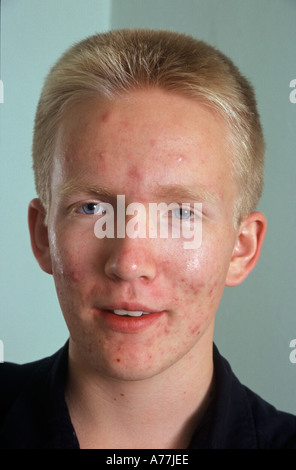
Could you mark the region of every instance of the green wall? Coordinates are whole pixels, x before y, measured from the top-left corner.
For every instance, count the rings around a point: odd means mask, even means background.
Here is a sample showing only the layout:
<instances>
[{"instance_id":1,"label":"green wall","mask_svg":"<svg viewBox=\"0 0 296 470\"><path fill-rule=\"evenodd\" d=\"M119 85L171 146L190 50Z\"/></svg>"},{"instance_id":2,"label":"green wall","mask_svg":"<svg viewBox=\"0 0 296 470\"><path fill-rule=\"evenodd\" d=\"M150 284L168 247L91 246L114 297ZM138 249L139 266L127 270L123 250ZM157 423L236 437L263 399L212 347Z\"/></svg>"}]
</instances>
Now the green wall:
<instances>
[{"instance_id":1,"label":"green wall","mask_svg":"<svg viewBox=\"0 0 296 470\"><path fill-rule=\"evenodd\" d=\"M295 241L296 219L296 197L294 187L296 179L296 105L289 100L291 79L296 79L296 0L83 0L2 0L1 31L1 78L4 84L4 103L0 104L1 132L0 179L1 209L0 338L3 342L5 361L27 362L54 352L68 337L57 301L52 279L40 270L31 253L26 223L27 203L35 196L30 156L34 112L44 77L51 65L70 44L95 32L124 27L141 27L170 29L191 34L216 46L232 58L255 86L267 144L265 183L264 193L260 206L268 218L268 231L260 261L254 271L240 287L227 288L217 315L215 340L221 352L229 359L235 372L241 380L279 408L296 413L296 364L289 362L290 341L296 337L295 285L296 247Z\"/></svg>"},{"instance_id":2,"label":"green wall","mask_svg":"<svg viewBox=\"0 0 296 470\"><path fill-rule=\"evenodd\" d=\"M110 22L110 4L109 0L20 0L1 0L1 78L4 84L4 103L0 105L1 118L0 135L0 190L1 204L0 233L1 246L0 299L0 338L4 344L4 361L26 362L50 354L64 343L67 338L67 330L60 312L52 278L41 271L32 256L27 225L27 204L35 195L31 166L31 146L34 115L44 78L53 64L66 48L85 37L96 32L108 30Z\"/></svg>"}]
</instances>

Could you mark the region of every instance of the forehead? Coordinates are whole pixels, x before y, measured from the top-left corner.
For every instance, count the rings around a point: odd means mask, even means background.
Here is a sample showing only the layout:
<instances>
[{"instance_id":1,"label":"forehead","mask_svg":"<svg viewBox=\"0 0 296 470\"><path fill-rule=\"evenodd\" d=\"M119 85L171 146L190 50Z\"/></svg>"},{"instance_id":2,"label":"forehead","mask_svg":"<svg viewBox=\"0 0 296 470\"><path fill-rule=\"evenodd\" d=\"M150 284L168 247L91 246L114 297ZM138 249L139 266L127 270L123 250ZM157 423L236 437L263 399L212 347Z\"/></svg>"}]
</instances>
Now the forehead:
<instances>
[{"instance_id":1,"label":"forehead","mask_svg":"<svg viewBox=\"0 0 296 470\"><path fill-rule=\"evenodd\" d=\"M104 183L116 185L120 191L120 184L126 185L127 179L142 186L157 185L161 182L169 185L183 183L192 186L199 184L207 185L209 189L219 183L222 189L221 182L229 177L231 166L231 158L229 150L229 134L227 124L211 110L186 97L158 90L142 90L128 94L113 100L88 100L72 106L66 113L59 130L55 155L55 167L59 169L58 175L70 179L91 179L94 184L96 179L104 179Z\"/></svg>"},{"instance_id":2,"label":"forehead","mask_svg":"<svg viewBox=\"0 0 296 470\"><path fill-rule=\"evenodd\" d=\"M151 135L151 143L157 143L152 137L159 137L163 141L164 136L183 144L186 140L180 141L183 135L189 137L191 132L192 141L196 142L195 137L198 136L200 143L208 137L215 137L225 141L229 133L228 127L223 119L219 116L217 112L191 98L157 89L150 90L139 90L124 94L120 97L111 100L95 98L73 103L64 114L64 118L61 123L59 135L65 137L70 134L70 140L80 140L81 134L87 135L95 130L107 131L111 128L120 130L119 137L132 131L140 131L146 138L146 130L153 131ZM211 140L207 140L207 146L211 145ZM171 133L175 130L175 136ZM133 121L136 116L137 122Z\"/></svg>"}]
</instances>

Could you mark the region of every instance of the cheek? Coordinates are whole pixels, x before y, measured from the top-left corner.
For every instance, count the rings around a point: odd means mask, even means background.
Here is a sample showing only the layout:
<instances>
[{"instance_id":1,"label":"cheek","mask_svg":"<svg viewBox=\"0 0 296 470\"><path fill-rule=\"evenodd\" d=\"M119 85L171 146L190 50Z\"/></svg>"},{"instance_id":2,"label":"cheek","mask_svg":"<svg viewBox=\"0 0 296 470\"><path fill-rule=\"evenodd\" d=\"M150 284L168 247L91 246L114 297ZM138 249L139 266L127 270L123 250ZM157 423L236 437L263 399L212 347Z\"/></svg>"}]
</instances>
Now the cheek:
<instances>
[{"instance_id":1,"label":"cheek","mask_svg":"<svg viewBox=\"0 0 296 470\"><path fill-rule=\"evenodd\" d=\"M67 284L71 283L78 284L82 282L85 276L85 265L80 258L76 253L68 250L66 247L63 251L62 249L52 258L53 272L54 278L64 282Z\"/></svg>"},{"instance_id":2,"label":"cheek","mask_svg":"<svg viewBox=\"0 0 296 470\"><path fill-rule=\"evenodd\" d=\"M166 270L165 277L171 279L170 289L166 289L171 292L172 306L179 312L180 328L184 325L189 335L199 335L203 329L203 325L208 323L215 314L222 296L225 282L225 274L224 263L218 258L217 253L204 249L196 251L186 250L182 259L178 258L173 258L167 259L164 265Z\"/></svg>"},{"instance_id":3,"label":"cheek","mask_svg":"<svg viewBox=\"0 0 296 470\"><path fill-rule=\"evenodd\" d=\"M53 275L57 286L57 290L66 289L75 289L77 292L84 288L86 283L91 283L91 279L93 275L94 257L93 250L89 241L80 234L77 238L74 231L67 231L67 236L52 237L51 242L51 254L53 270Z\"/></svg>"},{"instance_id":4,"label":"cheek","mask_svg":"<svg viewBox=\"0 0 296 470\"><path fill-rule=\"evenodd\" d=\"M180 295L183 300L189 299L197 301L202 295L212 299L220 283L223 283L223 277L222 270L218 258L207 250L183 250L182 257L175 256L168 258L164 264L165 277L171 279L171 286L174 293Z\"/></svg>"}]
</instances>

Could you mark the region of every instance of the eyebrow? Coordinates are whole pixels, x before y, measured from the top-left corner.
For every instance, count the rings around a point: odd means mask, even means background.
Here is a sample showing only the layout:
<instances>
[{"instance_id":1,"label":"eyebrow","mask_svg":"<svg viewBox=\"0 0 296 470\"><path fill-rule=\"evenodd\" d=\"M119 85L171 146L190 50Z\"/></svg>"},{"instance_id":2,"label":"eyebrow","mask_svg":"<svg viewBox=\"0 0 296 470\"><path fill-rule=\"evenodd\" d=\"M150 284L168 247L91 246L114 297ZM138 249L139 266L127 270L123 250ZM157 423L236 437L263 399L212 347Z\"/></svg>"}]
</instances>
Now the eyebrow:
<instances>
[{"instance_id":1,"label":"eyebrow","mask_svg":"<svg viewBox=\"0 0 296 470\"><path fill-rule=\"evenodd\" d=\"M186 186L177 184L170 184L168 185L160 186L157 191L158 197L166 199L167 198L174 198L179 200L183 200L199 202L206 202L214 204L218 202L219 198L217 194L211 191L203 185L200 185L196 188L192 189Z\"/></svg>"},{"instance_id":2,"label":"eyebrow","mask_svg":"<svg viewBox=\"0 0 296 470\"><path fill-rule=\"evenodd\" d=\"M70 196L77 193L85 193L98 195L107 197L111 198L114 197L114 193L105 186L99 186L94 184L90 184L74 180L70 180L65 183L59 186L57 191L58 191L59 196Z\"/></svg>"},{"instance_id":3,"label":"eyebrow","mask_svg":"<svg viewBox=\"0 0 296 470\"><path fill-rule=\"evenodd\" d=\"M218 195L207 188L203 185L195 189L192 189L186 186L178 184L170 184L166 185L158 186L157 190L152 199L170 199L176 202L179 201L189 202L190 201L203 203L205 202L213 204L217 203L219 199ZM74 180L70 180L58 187L58 195L67 197L77 193L84 193L93 194L97 196L104 197L111 199L115 198L117 194L110 190L108 187L94 184L90 184Z\"/></svg>"}]
</instances>

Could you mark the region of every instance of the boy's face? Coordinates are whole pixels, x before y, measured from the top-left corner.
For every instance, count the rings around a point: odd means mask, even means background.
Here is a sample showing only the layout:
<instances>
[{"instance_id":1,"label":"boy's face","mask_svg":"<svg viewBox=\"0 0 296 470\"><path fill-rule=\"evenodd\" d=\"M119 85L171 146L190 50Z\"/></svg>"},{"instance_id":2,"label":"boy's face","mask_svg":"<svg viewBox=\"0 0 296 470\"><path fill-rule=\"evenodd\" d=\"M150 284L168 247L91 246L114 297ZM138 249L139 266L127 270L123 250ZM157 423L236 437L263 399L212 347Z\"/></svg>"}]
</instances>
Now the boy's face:
<instances>
[{"instance_id":1,"label":"boy's face","mask_svg":"<svg viewBox=\"0 0 296 470\"><path fill-rule=\"evenodd\" d=\"M225 284L236 240L236 234L233 223L233 211L237 190L231 174L231 158L226 125L213 112L191 100L158 90L141 90L111 101L88 101L74 106L67 114L61 125L55 152L48 226L50 250L50 269L53 274L61 307L70 332L70 353L90 368L112 377L134 380L152 376L182 361L184 367L190 367L193 355L201 358L205 347L211 347L215 312L219 304ZM124 195L126 204L137 202L147 207L149 203L202 203L202 244L196 249L184 249L184 238L97 238L94 233L94 226L106 202L116 207L116 195ZM113 310L144 311L148 313L138 317L116 315ZM185 214L182 223L197 224L199 214ZM173 210L168 216L170 224L181 214Z\"/></svg>"}]
</instances>

